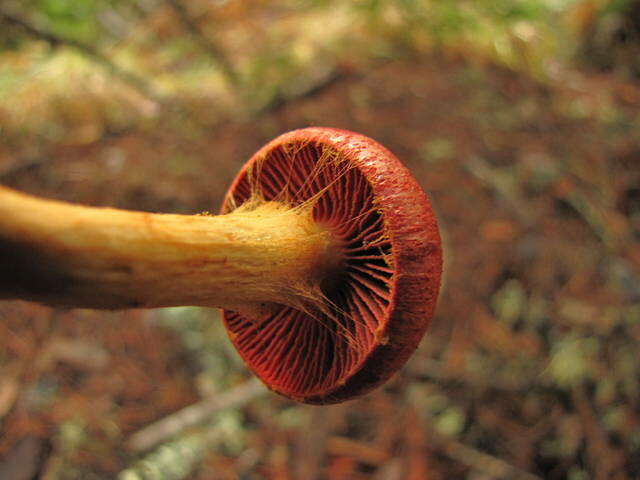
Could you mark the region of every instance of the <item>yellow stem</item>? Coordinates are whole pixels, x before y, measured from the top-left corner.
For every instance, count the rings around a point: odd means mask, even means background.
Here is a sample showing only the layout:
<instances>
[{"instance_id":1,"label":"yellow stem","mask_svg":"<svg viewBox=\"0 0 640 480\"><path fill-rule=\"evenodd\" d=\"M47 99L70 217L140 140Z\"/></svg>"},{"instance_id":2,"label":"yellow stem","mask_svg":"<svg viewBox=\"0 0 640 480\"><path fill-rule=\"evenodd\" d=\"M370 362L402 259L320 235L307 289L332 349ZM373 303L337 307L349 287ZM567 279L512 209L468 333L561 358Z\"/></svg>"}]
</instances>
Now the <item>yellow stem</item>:
<instances>
[{"instance_id":1,"label":"yellow stem","mask_svg":"<svg viewBox=\"0 0 640 480\"><path fill-rule=\"evenodd\" d=\"M158 307L184 305L216 306L258 314L274 304L300 305L308 295L316 290L324 275L336 265L335 253L330 234L313 221L310 210L295 210L276 202L258 202L225 215L216 216L157 214L72 205L67 203L41 199L0 187L0 298L18 298L62 306L112 309L135 307Z\"/></svg>"}]
</instances>

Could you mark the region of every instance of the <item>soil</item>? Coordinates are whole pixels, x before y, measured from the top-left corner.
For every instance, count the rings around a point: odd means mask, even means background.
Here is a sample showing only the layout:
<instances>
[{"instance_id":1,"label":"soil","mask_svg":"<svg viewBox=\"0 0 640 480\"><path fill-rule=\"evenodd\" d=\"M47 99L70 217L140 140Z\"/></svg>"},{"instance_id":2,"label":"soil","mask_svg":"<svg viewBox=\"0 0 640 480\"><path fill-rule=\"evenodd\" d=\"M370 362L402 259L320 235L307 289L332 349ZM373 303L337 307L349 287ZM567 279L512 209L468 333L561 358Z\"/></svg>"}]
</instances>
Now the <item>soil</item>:
<instances>
[{"instance_id":1,"label":"soil","mask_svg":"<svg viewBox=\"0 0 640 480\"><path fill-rule=\"evenodd\" d=\"M473 460L457 461L428 429L415 429L415 419L423 414L410 395L433 392L424 386L433 381L465 414L463 442L543 478L563 478L574 464L601 475L639 472L616 433L603 433L599 413L615 402L634 401L620 392L593 407L581 408L578 396L590 397L606 370L593 375L586 391L541 381L562 336L573 331L601 341L600 370L611 364L621 327L605 319L607 312L621 312L640 297L636 274L640 266L640 194L640 140L628 122L640 113L640 88L603 73L544 85L501 67L433 57L350 68L343 78L308 97L294 100L249 120L218 119L195 134L179 122L162 120L152 129L119 132L88 145L51 145L43 163L5 173L0 182L39 195L87 204L166 212L217 211L226 188L243 162L265 142L284 131L311 125L339 127L368 135L391 149L415 173L436 207L445 243L445 281L435 320L415 359L386 388L331 412L339 419L327 427L319 470L328 478L370 478L374 472L398 470L416 478L427 470L431 478L456 478L473 469ZM149 321L152 311L101 312L56 310L24 302L1 302L0 307L0 423L0 459L23 454L38 464L41 472L51 469L51 448L60 456L59 425L81 418L92 441L66 461L99 477L109 478L127 466L132 458L122 442L130 433L197 400L196 367L175 333ZM263 453L259 478L295 478L296 461L292 452L280 465L266 440L296 451L305 432L264 425L253 432L249 444ZM580 436L575 451L567 456L545 453L543 442L559 437L559 427L578 418L588 423L591 414L597 425ZM232 472L237 464L220 454L208 457L205 471ZM527 304L512 301L513 313L505 312L495 292L514 295L526 291ZM505 364L515 366L502 377L484 373ZM39 438L41 448L19 448L24 438ZM588 450L597 437L606 462ZM345 446L345 439L370 448L355 453ZM430 378L429 360L438 362L438 378ZM639 342L638 325L624 334ZM639 428L637 407L628 421ZM274 397L274 410L290 405Z\"/></svg>"}]
</instances>

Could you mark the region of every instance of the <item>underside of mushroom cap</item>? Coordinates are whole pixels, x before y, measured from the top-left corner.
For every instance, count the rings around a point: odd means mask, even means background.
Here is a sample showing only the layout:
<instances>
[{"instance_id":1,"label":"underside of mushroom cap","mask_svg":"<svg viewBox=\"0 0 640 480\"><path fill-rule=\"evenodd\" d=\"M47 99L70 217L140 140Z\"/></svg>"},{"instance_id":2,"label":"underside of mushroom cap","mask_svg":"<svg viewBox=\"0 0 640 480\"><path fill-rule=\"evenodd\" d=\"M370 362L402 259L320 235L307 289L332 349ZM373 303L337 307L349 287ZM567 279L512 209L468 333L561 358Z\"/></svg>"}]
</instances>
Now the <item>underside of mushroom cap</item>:
<instances>
[{"instance_id":1,"label":"underside of mushroom cap","mask_svg":"<svg viewBox=\"0 0 640 480\"><path fill-rule=\"evenodd\" d=\"M417 347L432 317L439 291L442 266L441 243L436 220L426 195L411 174L391 152L373 140L350 131L313 127L283 134L260 149L244 166L229 189L221 213L227 213L249 201L281 201L294 208L303 205L311 207L314 220L330 231L340 247L343 260L340 275L333 275L320 285L323 295L315 309L297 309L283 305L259 321L225 309L223 317L232 342L251 370L272 390L297 401L316 404L337 403L365 393L385 381L404 364Z\"/></svg>"}]
</instances>

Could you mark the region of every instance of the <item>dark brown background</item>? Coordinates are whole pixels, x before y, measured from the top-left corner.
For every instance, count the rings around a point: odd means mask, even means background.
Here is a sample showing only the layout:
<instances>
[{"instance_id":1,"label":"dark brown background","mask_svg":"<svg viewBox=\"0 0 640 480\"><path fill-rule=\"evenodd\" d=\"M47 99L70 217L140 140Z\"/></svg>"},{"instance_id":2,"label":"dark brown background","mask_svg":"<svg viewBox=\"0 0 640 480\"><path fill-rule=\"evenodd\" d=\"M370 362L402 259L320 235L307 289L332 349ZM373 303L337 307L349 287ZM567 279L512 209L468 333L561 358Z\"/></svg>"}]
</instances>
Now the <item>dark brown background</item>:
<instances>
[{"instance_id":1,"label":"dark brown background","mask_svg":"<svg viewBox=\"0 0 640 480\"><path fill-rule=\"evenodd\" d=\"M204 2L130 1L85 11L71 3L66 15L44 1L8 2L0 12L0 183L32 193L86 204L180 213L217 211L225 189L242 163L264 142L289 129L311 125L345 128L369 135L395 152L416 175L436 207L445 243L445 283L433 325L414 358L389 384L362 399L331 407L302 407L271 394L257 394L174 438L158 437L161 449L135 453L127 442L134 432L190 404L240 387L250 377L225 339L216 311L194 308L112 312L56 310L24 302L0 302L0 478L112 478L128 467L129 478L260 479L413 479L470 478L631 479L640 475L640 283L640 105L637 3L581 1L554 9L543 2L476 2L473 7L461 2Z\"/></svg>"}]
</instances>

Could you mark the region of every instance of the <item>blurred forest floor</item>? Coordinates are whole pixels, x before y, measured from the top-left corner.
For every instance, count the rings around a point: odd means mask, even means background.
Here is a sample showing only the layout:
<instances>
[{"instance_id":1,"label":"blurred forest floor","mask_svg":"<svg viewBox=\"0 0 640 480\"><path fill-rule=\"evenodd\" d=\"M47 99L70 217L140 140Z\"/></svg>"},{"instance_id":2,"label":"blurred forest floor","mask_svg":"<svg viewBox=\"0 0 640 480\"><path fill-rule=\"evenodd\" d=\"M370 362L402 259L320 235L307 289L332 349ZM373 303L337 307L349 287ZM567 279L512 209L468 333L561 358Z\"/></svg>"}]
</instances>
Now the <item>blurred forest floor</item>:
<instances>
[{"instance_id":1,"label":"blurred forest floor","mask_svg":"<svg viewBox=\"0 0 640 480\"><path fill-rule=\"evenodd\" d=\"M190 213L216 210L235 172L262 144L284 131L310 125L331 126L365 133L388 147L408 165L433 199L445 241L445 281L436 316L418 352L389 384L361 399L328 408L298 405L257 389L225 337L216 311L197 308L111 312L53 309L22 302L0 302L0 478L91 479L113 478L202 479L415 479L466 478L632 479L640 475L640 81L629 59L640 45L629 42L612 57L603 56L598 2L578 2L568 19L583 22L571 62L539 46L549 37L535 19L519 20L504 30L493 30L497 42L482 43L482 30L474 30L478 43L457 34L435 42L413 23L386 10L348 13L366 19L351 29L343 1L294 11L261 5L257 16L246 6L206 8L198 1L186 12L208 38L219 38L223 58L192 31L174 7L152 4L109 60L138 73L144 86L96 63L96 56L43 38L0 52L0 182L26 192L81 203L152 211ZM229 391L228 406L173 435L159 433L142 446L130 437L144 427L195 402L203 410ZM33 40L33 33L5 17L5 24ZM100 41L75 32L76 41L99 46ZM329 47L317 37L323 33L337 39Z\"/></svg>"}]
</instances>

